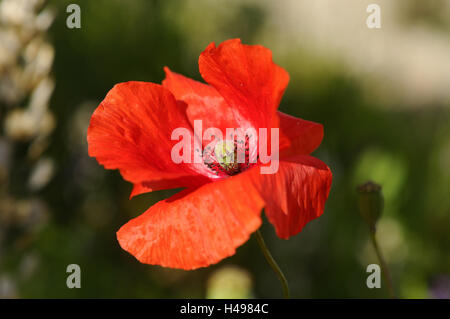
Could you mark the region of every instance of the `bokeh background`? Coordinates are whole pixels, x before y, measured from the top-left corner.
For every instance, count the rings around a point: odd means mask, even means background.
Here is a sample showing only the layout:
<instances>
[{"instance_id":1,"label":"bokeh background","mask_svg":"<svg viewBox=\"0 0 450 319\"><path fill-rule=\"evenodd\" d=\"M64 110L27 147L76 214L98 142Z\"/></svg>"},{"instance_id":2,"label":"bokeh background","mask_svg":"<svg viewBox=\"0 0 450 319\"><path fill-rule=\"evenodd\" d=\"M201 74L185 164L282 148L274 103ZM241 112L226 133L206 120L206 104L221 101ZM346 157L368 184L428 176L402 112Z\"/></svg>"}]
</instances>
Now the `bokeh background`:
<instances>
[{"instance_id":1,"label":"bokeh background","mask_svg":"<svg viewBox=\"0 0 450 319\"><path fill-rule=\"evenodd\" d=\"M106 171L87 155L86 131L92 112L112 86L118 82L137 80L161 83L164 76L163 66L199 80L197 57L209 43L239 37L244 43L265 45L272 50L275 62L290 72L291 80L280 107L283 112L324 124L325 140L314 154L332 168L334 179L324 215L306 226L302 232L288 241L278 239L266 220L261 228L268 244L290 282L293 298L386 298L387 290L366 288L366 265L378 262L371 245L368 230L357 210L356 186L371 179L383 186L385 209L378 226L379 242L390 268L398 295L403 298L450 298L450 0L345 0L288 0L280 1L258 0L80 0L76 1L0 0L0 297L166 298L205 297L281 297L281 287L259 250L254 237L238 249L236 255L208 268L188 272L140 264L119 247L114 234L122 224L176 191L160 191L128 200L131 185L121 179L118 171ZM66 6L75 2L81 6L81 29L66 28ZM81 289L67 289L66 284L66 266L73 263L81 266ZM368 3L381 5L382 29L367 29Z\"/></svg>"}]
</instances>

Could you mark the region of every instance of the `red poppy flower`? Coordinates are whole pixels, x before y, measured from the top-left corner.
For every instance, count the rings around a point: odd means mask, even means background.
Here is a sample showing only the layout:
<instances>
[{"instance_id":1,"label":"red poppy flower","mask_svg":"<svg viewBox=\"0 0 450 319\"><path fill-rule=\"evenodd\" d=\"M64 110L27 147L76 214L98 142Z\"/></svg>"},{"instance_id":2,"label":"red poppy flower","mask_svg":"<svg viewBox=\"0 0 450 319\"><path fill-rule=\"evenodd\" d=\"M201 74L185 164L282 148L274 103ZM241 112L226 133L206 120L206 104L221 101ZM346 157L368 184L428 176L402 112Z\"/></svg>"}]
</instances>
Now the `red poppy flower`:
<instances>
[{"instance_id":1,"label":"red poppy flower","mask_svg":"<svg viewBox=\"0 0 450 319\"><path fill-rule=\"evenodd\" d=\"M216 46L213 42L201 54L199 60L200 73L207 84L195 81L165 68L166 78L161 85L142 82L129 82L116 84L92 115L88 132L89 154L107 169L118 169L123 178L134 185L130 197L155 190L174 188L186 188L174 196L159 202L120 228L116 235L121 246L143 263L175 268L192 269L208 266L234 254L236 248L244 243L261 225L261 212L264 207L269 221L273 224L279 237L285 239L300 232L305 224L321 215L330 189L332 174L326 164L308 155L319 146L323 137L323 126L276 111L289 80L287 72L272 61L271 51L260 45L242 45L239 39L233 39ZM173 129L182 127L192 131L194 120L202 120L203 128L216 127L225 132L225 128L279 128L279 168L275 174L260 174L261 163L236 169L231 175L223 168L220 175L204 163L174 163L171 158L171 149L178 142L170 139Z\"/></svg>"}]
</instances>

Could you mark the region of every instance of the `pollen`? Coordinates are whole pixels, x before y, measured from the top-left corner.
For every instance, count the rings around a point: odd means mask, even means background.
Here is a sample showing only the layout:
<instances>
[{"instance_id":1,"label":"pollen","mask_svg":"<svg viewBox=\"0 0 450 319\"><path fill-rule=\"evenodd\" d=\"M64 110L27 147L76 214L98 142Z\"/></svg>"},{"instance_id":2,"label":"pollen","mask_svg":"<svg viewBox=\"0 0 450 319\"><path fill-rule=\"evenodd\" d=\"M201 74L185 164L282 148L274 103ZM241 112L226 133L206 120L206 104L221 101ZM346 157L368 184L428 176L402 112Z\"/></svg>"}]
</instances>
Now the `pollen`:
<instances>
[{"instance_id":1,"label":"pollen","mask_svg":"<svg viewBox=\"0 0 450 319\"><path fill-rule=\"evenodd\" d=\"M222 140L216 143L213 149L205 149L204 156L204 162L216 175L224 177L238 174L246 170L256 163L250 163L249 142L248 136L246 136L245 142L242 140Z\"/></svg>"}]
</instances>

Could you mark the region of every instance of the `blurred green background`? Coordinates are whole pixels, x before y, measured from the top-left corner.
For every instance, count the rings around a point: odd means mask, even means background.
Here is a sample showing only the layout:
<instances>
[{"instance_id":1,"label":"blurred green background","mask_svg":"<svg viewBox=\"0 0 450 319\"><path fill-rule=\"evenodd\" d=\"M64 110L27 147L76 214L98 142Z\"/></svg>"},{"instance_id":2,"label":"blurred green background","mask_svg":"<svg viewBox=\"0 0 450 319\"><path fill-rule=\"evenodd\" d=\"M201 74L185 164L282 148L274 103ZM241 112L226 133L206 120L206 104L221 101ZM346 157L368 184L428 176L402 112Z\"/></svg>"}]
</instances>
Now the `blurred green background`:
<instances>
[{"instance_id":1,"label":"blurred green background","mask_svg":"<svg viewBox=\"0 0 450 319\"><path fill-rule=\"evenodd\" d=\"M119 247L115 235L119 227L174 191L158 191L128 200L132 185L123 181L117 171L106 171L87 155L86 131L91 113L115 83L134 80L160 83L164 79L163 65L200 81L197 57L209 43L239 37L244 43L264 45L272 50L275 62L290 72L291 80L280 107L283 112L324 124L326 138L314 155L329 165L333 173L333 184L324 215L307 225L301 233L287 241L277 238L272 226L265 220L262 229L268 245L289 280L293 298L386 298L386 290L366 288L366 265L378 262L371 246L367 227L357 212L356 186L370 179L382 185L386 208L378 226L379 242L389 265L398 295L403 298L450 298L450 1L373 1L381 5L382 29L368 29L365 23L369 1L349 0L347 6L331 0L310 1L136 0L78 0L81 10L81 29L66 28L66 6L75 1L55 0L45 2L32 0L0 0L0 297L55 298L75 297L92 298L281 297L281 287L262 255L253 237L232 256L214 266L194 271L182 271L141 264ZM81 289L68 289L66 267L74 263L81 266Z\"/></svg>"}]
</instances>

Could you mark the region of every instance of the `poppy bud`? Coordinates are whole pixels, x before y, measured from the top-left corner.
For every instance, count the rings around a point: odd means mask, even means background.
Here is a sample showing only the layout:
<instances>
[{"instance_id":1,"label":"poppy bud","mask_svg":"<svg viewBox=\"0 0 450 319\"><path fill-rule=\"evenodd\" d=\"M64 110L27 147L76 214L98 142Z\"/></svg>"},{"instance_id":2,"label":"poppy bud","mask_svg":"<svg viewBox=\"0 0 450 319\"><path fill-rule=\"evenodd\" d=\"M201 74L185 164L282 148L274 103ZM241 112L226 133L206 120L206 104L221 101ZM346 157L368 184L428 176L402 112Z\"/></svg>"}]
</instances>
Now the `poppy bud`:
<instances>
[{"instance_id":1,"label":"poppy bud","mask_svg":"<svg viewBox=\"0 0 450 319\"><path fill-rule=\"evenodd\" d=\"M384 203L383 196L381 190L381 186L370 181L357 187L358 197L358 206L360 213L369 226L371 231L375 233L375 227L376 223L380 217L383 209Z\"/></svg>"}]
</instances>

